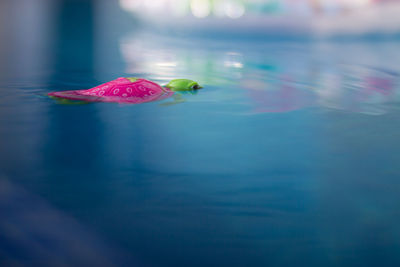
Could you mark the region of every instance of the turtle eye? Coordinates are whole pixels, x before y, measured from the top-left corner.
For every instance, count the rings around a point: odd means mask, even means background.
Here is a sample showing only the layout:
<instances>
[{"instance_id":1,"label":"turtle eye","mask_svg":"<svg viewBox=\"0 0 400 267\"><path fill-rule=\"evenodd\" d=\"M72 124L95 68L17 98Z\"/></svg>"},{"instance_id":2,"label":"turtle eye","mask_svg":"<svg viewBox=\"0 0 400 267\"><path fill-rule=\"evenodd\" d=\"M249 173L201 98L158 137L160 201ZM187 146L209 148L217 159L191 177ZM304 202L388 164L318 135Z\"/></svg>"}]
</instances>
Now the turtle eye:
<instances>
[{"instance_id":1,"label":"turtle eye","mask_svg":"<svg viewBox=\"0 0 400 267\"><path fill-rule=\"evenodd\" d=\"M194 89L198 89L201 87L197 84L194 85L190 88Z\"/></svg>"}]
</instances>

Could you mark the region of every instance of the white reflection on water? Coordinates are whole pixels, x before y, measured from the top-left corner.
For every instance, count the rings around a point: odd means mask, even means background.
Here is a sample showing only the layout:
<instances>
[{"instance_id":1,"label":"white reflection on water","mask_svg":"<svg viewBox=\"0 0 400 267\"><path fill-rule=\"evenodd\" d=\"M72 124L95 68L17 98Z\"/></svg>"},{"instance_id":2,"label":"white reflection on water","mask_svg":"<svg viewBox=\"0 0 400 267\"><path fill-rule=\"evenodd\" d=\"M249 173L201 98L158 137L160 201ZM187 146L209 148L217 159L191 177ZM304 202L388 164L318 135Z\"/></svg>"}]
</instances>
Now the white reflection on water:
<instances>
[{"instance_id":1,"label":"white reflection on water","mask_svg":"<svg viewBox=\"0 0 400 267\"><path fill-rule=\"evenodd\" d=\"M169 39L151 36L138 36L121 40L120 45L122 54L127 65L126 72L130 74L141 73L164 84L174 78L190 78L217 89L209 100L236 105L246 105L250 108L244 114L256 114L268 112L285 112L310 107L316 107L324 109L334 109L373 115L385 114L390 107L390 103L398 101L398 87L399 67L383 58L399 58L399 53L392 50L396 44L384 44L364 43L348 45L341 44L305 43L290 44L282 43L239 43L198 40ZM379 47L380 56L374 54Z\"/></svg>"}]
</instances>

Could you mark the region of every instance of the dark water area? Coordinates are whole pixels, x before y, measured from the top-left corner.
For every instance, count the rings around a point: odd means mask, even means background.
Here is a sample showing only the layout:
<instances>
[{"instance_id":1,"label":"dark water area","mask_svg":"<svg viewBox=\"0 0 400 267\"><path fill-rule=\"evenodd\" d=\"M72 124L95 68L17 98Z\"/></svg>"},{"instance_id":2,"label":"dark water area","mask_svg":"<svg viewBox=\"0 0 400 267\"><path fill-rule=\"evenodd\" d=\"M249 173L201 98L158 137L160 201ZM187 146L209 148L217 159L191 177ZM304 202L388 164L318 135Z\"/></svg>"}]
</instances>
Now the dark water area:
<instances>
[{"instance_id":1,"label":"dark water area","mask_svg":"<svg viewBox=\"0 0 400 267\"><path fill-rule=\"evenodd\" d=\"M138 24L122 27L123 14L117 13L121 20L101 16L102 10L89 1L56 1L48 15L39 16L41 20L28 20L35 12L24 14L25 20L12 19L17 12L16 5L0 3L2 18L10 22L14 30L0 28L0 262L1 266L335 266L399 266L400 262L400 187L399 98L400 52L398 42L297 42L228 40L207 38L179 38L156 35L141 30ZM93 103L82 105L61 105L46 96L48 92L89 88L122 76L144 77L165 85L172 78L191 78L205 87L195 94L181 94L179 102L172 99L137 105L110 103Z\"/></svg>"}]
</instances>

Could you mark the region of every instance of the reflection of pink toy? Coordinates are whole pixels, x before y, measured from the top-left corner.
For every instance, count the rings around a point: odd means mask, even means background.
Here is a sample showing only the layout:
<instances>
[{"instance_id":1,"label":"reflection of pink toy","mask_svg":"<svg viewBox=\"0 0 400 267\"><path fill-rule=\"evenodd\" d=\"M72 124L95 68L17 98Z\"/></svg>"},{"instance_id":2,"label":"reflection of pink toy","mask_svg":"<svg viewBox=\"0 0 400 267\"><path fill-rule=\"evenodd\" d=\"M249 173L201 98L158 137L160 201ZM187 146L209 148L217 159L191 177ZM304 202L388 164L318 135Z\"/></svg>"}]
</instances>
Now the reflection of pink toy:
<instances>
[{"instance_id":1,"label":"reflection of pink toy","mask_svg":"<svg viewBox=\"0 0 400 267\"><path fill-rule=\"evenodd\" d=\"M390 79L377 77L367 77L366 79L367 89L370 91L375 91L387 96L387 95L391 95L393 92L394 85L392 81Z\"/></svg>"},{"instance_id":2,"label":"reflection of pink toy","mask_svg":"<svg viewBox=\"0 0 400 267\"><path fill-rule=\"evenodd\" d=\"M299 109L303 107L311 105L312 101L314 100L314 96L310 93L305 90L299 89L292 85L293 83L290 78L282 78L279 85L275 88L267 89L268 84L262 82L251 80L247 80L243 82L243 86L252 100L253 107L255 113L264 113L287 112Z\"/></svg>"},{"instance_id":3,"label":"reflection of pink toy","mask_svg":"<svg viewBox=\"0 0 400 267\"><path fill-rule=\"evenodd\" d=\"M136 78L121 78L102 84L91 89L83 90L62 91L49 93L49 96L73 100L78 100L90 102L108 102L129 103L136 104L160 100L164 99L174 94L175 93L168 88L162 87L155 83L144 79Z\"/></svg>"}]
</instances>

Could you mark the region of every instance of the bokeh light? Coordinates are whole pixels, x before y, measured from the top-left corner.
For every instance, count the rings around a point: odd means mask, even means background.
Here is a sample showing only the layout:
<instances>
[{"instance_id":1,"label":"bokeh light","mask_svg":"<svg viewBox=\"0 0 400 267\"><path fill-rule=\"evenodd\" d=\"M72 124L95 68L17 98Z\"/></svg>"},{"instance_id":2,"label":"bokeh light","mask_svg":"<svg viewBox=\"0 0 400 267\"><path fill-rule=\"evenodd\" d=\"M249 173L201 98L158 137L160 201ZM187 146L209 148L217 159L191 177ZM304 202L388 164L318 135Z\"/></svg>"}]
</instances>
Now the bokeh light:
<instances>
[{"instance_id":1,"label":"bokeh light","mask_svg":"<svg viewBox=\"0 0 400 267\"><path fill-rule=\"evenodd\" d=\"M345 35L349 36L381 34L392 34L400 31L400 19L396 14L400 14L400 1L396 0L175 0L157 0L153 1L133 0L120 0L121 8L137 17L146 24L154 26L159 30L166 29L166 33L182 31L195 34L198 29L207 32L212 31L220 33L263 35L264 36L273 34L281 36L312 36L318 38L324 38Z\"/></svg>"},{"instance_id":2,"label":"bokeh light","mask_svg":"<svg viewBox=\"0 0 400 267\"><path fill-rule=\"evenodd\" d=\"M202 18L206 17L210 14L211 8L210 2L207 0L192 0L191 3L191 10L193 15L198 18Z\"/></svg>"},{"instance_id":3,"label":"bokeh light","mask_svg":"<svg viewBox=\"0 0 400 267\"><path fill-rule=\"evenodd\" d=\"M190 14L198 18L205 18L209 16L224 17L228 17L234 19L241 17L246 13L253 14L260 14L264 15L279 14L284 15L288 14L303 15L324 14L328 15L354 11L363 8L390 2L399 2L396 0L154 0L150 1L136 0L120 0L120 6L124 9L131 12L137 12L140 14L145 14L148 12L163 12L164 15L186 15Z\"/></svg>"}]
</instances>

